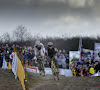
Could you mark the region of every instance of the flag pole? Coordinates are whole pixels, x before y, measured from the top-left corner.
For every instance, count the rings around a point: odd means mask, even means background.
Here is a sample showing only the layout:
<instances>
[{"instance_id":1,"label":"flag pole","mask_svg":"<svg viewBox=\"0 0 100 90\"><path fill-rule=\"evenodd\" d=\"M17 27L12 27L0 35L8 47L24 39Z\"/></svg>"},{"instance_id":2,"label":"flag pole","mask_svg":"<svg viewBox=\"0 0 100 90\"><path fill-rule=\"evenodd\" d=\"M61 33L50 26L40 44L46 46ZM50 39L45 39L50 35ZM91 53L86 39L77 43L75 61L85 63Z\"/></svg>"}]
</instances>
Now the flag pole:
<instances>
[{"instance_id":1,"label":"flag pole","mask_svg":"<svg viewBox=\"0 0 100 90\"><path fill-rule=\"evenodd\" d=\"M80 56L79 61L82 61L82 37L80 37L79 42L79 47L78 51L80 51Z\"/></svg>"}]
</instances>

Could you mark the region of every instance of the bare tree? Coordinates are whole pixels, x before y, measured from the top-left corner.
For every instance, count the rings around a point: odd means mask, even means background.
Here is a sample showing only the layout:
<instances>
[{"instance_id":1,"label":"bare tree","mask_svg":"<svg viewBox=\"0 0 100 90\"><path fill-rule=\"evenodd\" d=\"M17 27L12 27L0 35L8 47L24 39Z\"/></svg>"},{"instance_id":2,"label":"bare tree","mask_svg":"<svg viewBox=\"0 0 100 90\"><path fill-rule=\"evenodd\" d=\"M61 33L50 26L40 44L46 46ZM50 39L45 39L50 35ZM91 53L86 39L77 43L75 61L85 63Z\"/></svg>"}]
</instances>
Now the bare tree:
<instances>
[{"instance_id":1,"label":"bare tree","mask_svg":"<svg viewBox=\"0 0 100 90\"><path fill-rule=\"evenodd\" d=\"M21 25L17 27L13 32L14 37L16 37L17 41L19 41L24 42L22 41L26 40L28 33L27 28L25 26Z\"/></svg>"},{"instance_id":2,"label":"bare tree","mask_svg":"<svg viewBox=\"0 0 100 90\"><path fill-rule=\"evenodd\" d=\"M3 34L2 37L2 41L6 42L4 43L9 43L11 39L10 38L10 34L7 32Z\"/></svg>"},{"instance_id":3,"label":"bare tree","mask_svg":"<svg viewBox=\"0 0 100 90\"><path fill-rule=\"evenodd\" d=\"M3 38L4 37L0 36L0 43L3 43Z\"/></svg>"}]
</instances>

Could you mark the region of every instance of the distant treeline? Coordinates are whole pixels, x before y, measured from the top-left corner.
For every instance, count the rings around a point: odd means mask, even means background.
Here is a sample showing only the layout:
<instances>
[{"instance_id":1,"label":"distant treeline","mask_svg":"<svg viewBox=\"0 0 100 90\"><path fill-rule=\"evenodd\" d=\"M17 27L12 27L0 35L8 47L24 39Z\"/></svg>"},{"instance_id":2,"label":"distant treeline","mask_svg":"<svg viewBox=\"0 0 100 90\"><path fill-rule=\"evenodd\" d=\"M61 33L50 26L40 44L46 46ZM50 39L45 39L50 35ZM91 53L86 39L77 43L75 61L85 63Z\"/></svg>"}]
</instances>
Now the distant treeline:
<instances>
[{"instance_id":1,"label":"distant treeline","mask_svg":"<svg viewBox=\"0 0 100 90\"><path fill-rule=\"evenodd\" d=\"M10 34L8 32L3 34L0 39L0 46L5 44L8 43L10 45L16 44L21 46L25 45L26 46L30 46L34 47L35 41L39 39L44 45L46 48L47 46L47 44L49 41L54 43L55 47L59 50L61 50L65 49L67 52L68 53L70 51L77 51L79 46L79 42L80 36L68 37L67 35L63 37L48 37L48 36L45 38L42 37L38 35L32 36L30 32L28 32L27 28L24 28L26 27L21 25L17 27L13 32L13 36L10 36ZM82 47L86 49L89 49L94 50L94 42L100 42L100 37L99 34L96 38L92 37L82 37Z\"/></svg>"}]
</instances>

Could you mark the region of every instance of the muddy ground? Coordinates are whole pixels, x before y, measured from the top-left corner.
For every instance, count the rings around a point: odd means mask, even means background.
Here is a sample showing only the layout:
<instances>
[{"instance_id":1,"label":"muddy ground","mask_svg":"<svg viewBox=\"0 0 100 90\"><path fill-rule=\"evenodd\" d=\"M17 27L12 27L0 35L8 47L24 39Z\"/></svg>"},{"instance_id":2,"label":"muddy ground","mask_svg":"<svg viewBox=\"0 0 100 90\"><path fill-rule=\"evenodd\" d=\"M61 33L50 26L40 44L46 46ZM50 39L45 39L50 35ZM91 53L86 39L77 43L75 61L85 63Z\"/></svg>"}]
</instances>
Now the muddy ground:
<instances>
[{"instance_id":1,"label":"muddy ground","mask_svg":"<svg viewBox=\"0 0 100 90\"><path fill-rule=\"evenodd\" d=\"M19 79L15 79L14 75L11 70L5 70L0 68L0 90L22 90L22 89Z\"/></svg>"},{"instance_id":2,"label":"muddy ground","mask_svg":"<svg viewBox=\"0 0 100 90\"><path fill-rule=\"evenodd\" d=\"M38 74L28 73L28 76L30 77L28 77L31 83L30 85L29 83L30 88L28 89L33 90L100 90L100 86L99 88L100 84L100 77L70 77L60 76L60 80L59 81L55 81L52 76L53 75L47 75L44 77L45 76L41 76Z\"/></svg>"},{"instance_id":3,"label":"muddy ground","mask_svg":"<svg viewBox=\"0 0 100 90\"><path fill-rule=\"evenodd\" d=\"M59 81L55 81L52 76L52 75L41 76L38 74L31 73L27 73L28 82L29 90L100 90L100 77L70 77L60 76L60 80ZM19 79L15 79L13 74L11 70L6 70L0 69L0 90L22 90L22 89Z\"/></svg>"}]
</instances>

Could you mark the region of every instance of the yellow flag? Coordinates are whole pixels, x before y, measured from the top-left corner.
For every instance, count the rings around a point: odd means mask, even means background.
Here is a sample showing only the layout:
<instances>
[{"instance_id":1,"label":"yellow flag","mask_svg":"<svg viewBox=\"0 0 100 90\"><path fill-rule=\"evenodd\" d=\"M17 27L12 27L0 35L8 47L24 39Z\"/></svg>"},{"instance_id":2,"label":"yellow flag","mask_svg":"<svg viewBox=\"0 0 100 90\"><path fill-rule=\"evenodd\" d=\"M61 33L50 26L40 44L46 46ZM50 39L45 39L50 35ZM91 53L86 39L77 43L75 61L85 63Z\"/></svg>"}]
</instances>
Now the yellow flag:
<instances>
[{"instance_id":1,"label":"yellow flag","mask_svg":"<svg viewBox=\"0 0 100 90\"><path fill-rule=\"evenodd\" d=\"M19 78L19 79L21 82L21 84L23 88L23 90L25 90L24 80L25 78L25 73L22 65L20 60L19 59L18 57L17 71L17 74Z\"/></svg>"},{"instance_id":2,"label":"yellow flag","mask_svg":"<svg viewBox=\"0 0 100 90\"><path fill-rule=\"evenodd\" d=\"M8 64L8 69L12 69L12 65L10 61Z\"/></svg>"}]
</instances>

